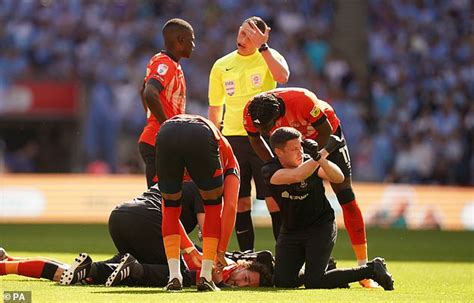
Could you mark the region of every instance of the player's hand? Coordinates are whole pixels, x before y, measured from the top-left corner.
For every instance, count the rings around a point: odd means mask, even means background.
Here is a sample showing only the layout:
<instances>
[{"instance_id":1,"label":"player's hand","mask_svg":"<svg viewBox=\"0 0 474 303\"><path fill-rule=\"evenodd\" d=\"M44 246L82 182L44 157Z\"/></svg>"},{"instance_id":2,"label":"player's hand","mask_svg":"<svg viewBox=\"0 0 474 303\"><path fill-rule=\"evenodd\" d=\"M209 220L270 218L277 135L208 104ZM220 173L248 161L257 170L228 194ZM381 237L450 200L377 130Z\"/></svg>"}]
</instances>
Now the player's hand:
<instances>
[{"instance_id":1,"label":"player's hand","mask_svg":"<svg viewBox=\"0 0 474 303\"><path fill-rule=\"evenodd\" d=\"M225 252L218 251L216 255L215 266L216 270L218 270L222 271L224 267L228 265L228 264L225 258Z\"/></svg>"},{"instance_id":2,"label":"player's hand","mask_svg":"<svg viewBox=\"0 0 474 303\"><path fill-rule=\"evenodd\" d=\"M253 21L251 21L243 24L242 28L246 35L249 39L254 47L257 48L268 42L269 37L269 33L271 29L271 28L267 26L264 33L263 34Z\"/></svg>"},{"instance_id":3,"label":"player's hand","mask_svg":"<svg viewBox=\"0 0 474 303\"><path fill-rule=\"evenodd\" d=\"M325 147L326 151L330 154L335 151L342 147L346 144L344 139L334 135L330 135L330 136L327 143Z\"/></svg>"},{"instance_id":4,"label":"player's hand","mask_svg":"<svg viewBox=\"0 0 474 303\"><path fill-rule=\"evenodd\" d=\"M310 139L306 139L302 141L302 143L303 151L307 154L308 154L316 161L318 161L321 157L320 153L319 152L319 147L318 143L314 140Z\"/></svg>"},{"instance_id":5,"label":"player's hand","mask_svg":"<svg viewBox=\"0 0 474 303\"><path fill-rule=\"evenodd\" d=\"M217 268L212 270L212 280L217 284L222 282L223 280L223 273L221 269L217 269Z\"/></svg>"},{"instance_id":6,"label":"player's hand","mask_svg":"<svg viewBox=\"0 0 474 303\"><path fill-rule=\"evenodd\" d=\"M199 268L201 268L202 262L202 254L195 248L189 253L188 254L191 258L192 262Z\"/></svg>"}]
</instances>

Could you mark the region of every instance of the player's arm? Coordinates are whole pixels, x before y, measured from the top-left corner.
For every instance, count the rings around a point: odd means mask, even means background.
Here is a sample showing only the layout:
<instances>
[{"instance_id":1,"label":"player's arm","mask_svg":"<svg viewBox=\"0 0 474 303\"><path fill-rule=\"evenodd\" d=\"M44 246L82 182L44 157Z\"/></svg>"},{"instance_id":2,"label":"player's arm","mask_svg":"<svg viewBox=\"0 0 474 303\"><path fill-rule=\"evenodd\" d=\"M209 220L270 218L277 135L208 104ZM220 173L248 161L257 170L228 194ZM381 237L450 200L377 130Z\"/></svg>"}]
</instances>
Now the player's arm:
<instances>
[{"instance_id":1,"label":"player's arm","mask_svg":"<svg viewBox=\"0 0 474 303\"><path fill-rule=\"evenodd\" d=\"M223 197L224 201L223 205L221 225L221 235L219 240L218 249L218 253L225 253L234 228L236 219L237 207L238 196L240 184L240 180L238 176L234 174L230 174L225 177L224 182L224 188Z\"/></svg>"},{"instance_id":2,"label":"player's arm","mask_svg":"<svg viewBox=\"0 0 474 303\"><path fill-rule=\"evenodd\" d=\"M148 108L146 104L146 100L145 102L144 96L145 82L143 82L139 92L140 93L140 97L142 104L143 107L145 111L146 114L148 110Z\"/></svg>"},{"instance_id":3,"label":"player's arm","mask_svg":"<svg viewBox=\"0 0 474 303\"><path fill-rule=\"evenodd\" d=\"M221 129L221 125L223 118L223 110L224 106L222 105L210 105L208 111L208 117L210 121L212 121L215 126L219 129Z\"/></svg>"},{"instance_id":4,"label":"player's arm","mask_svg":"<svg viewBox=\"0 0 474 303\"><path fill-rule=\"evenodd\" d=\"M270 148L263 138L259 133L254 134L254 133L250 134L249 132L248 138L253 149L257 155L261 160L265 162L271 160L273 157L273 155Z\"/></svg>"},{"instance_id":5,"label":"player's arm","mask_svg":"<svg viewBox=\"0 0 474 303\"><path fill-rule=\"evenodd\" d=\"M180 241L180 246L181 250L184 250L191 258L193 262L197 267L201 267L202 260L202 256L197 250L192 241L191 241L182 224L180 220L179 222L180 234L181 243Z\"/></svg>"},{"instance_id":6,"label":"player's arm","mask_svg":"<svg viewBox=\"0 0 474 303\"><path fill-rule=\"evenodd\" d=\"M319 177L332 183L342 183L345 178L341 170L337 165L323 157L321 152L319 151L319 147L317 142L313 140L309 139L304 139L302 145L304 152L311 156L314 161L317 161L321 169L318 170L318 175ZM325 148L329 150L336 149L346 143L342 140L335 136L331 134L328 144Z\"/></svg>"},{"instance_id":7,"label":"player's arm","mask_svg":"<svg viewBox=\"0 0 474 303\"><path fill-rule=\"evenodd\" d=\"M310 176L320 166L319 162L312 159L305 161L301 166L294 168L282 168L276 171L272 176L269 182L274 185L282 185L296 183L300 182L304 180Z\"/></svg>"},{"instance_id":8,"label":"player's arm","mask_svg":"<svg viewBox=\"0 0 474 303\"><path fill-rule=\"evenodd\" d=\"M254 46L259 50L267 65L274 80L279 83L283 84L287 82L289 77L289 69L288 65L286 61L282 56L278 56L269 49L267 44L269 37L269 33L271 28L267 26L263 34L254 22L246 22L242 28L245 32L247 36Z\"/></svg>"},{"instance_id":9,"label":"player's arm","mask_svg":"<svg viewBox=\"0 0 474 303\"><path fill-rule=\"evenodd\" d=\"M164 88L162 84L158 80L154 79L150 79L145 85L143 93L144 99L147 106L150 110L153 115L159 123L163 123L167 118L164 112L160 97L160 93Z\"/></svg>"},{"instance_id":10,"label":"player's arm","mask_svg":"<svg viewBox=\"0 0 474 303\"><path fill-rule=\"evenodd\" d=\"M341 170L336 164L331 161L330 161L325 158L321 157L321 158L318 162L320 165L321 169L318 170L318 176L322 179L326 180L332 183L342 183L344 180L344 176Z\"/></svg>"},{"instance_id":11,"label":"player's arm","mask_svg":"<svg viewBox=\"0 0 474 303\"><path fill-rule=\"evenodd\" d=\"M320 119L313 123L312 124L312 125L315 129L319 135L314 139L318 142L319 146L324 147L327 143L329 138L332 133L332 128L330 124L325 115L320 118Z\"/></svg>"}]
</instances>

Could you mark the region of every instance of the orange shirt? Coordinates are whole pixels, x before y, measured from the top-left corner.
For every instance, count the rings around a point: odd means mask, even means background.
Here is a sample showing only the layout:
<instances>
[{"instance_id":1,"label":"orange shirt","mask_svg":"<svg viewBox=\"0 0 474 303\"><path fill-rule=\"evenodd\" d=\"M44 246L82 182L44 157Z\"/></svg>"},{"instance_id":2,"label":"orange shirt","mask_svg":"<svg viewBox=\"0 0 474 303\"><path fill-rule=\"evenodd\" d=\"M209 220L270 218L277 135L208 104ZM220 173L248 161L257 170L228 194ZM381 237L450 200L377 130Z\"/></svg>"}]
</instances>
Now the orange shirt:
<instances>
[{"instance_id":1,"label":"orange shirt","mask_svg":"<svg viewBox=\"0 0 474 303\"><path fill-rule=\"evenodd\" d=\"M318 135L317 130L311 125L321 119L327 118L332 128L332 134L336 131L340 124L340 122L333 109L328 103L317 98L315 94L308 90L303 88L281 88L265 92L275 95L283 100L285 107L285 115L277 120L271 132L280 127L287 126L292 127L301 132L303 138L315 139ZM245 107L244 112L244 126L248 134L258 134L258 131L253 124L250 114L248 112L249 101Z\"/></svg>"},{"instance_id":2,"label":"orange shirt","mask_svg":"<svg viewBox=\"0 0 474 303\"><path fill-rule=\"evenodd\" d=\"M174 116L185 112L186 94L186 85L184 75L180 64L164 53L160 52L152 57L147 66L146 73L144 80L145 84L149 79L154 79L160 82L164 89L160 93L161 104L166 117L170 118ZM154 146L155 144L156 137L161 125L148 109L147 116L147 123L139 139L139 142L143 142Z\"/></svg>"}]
</instances>

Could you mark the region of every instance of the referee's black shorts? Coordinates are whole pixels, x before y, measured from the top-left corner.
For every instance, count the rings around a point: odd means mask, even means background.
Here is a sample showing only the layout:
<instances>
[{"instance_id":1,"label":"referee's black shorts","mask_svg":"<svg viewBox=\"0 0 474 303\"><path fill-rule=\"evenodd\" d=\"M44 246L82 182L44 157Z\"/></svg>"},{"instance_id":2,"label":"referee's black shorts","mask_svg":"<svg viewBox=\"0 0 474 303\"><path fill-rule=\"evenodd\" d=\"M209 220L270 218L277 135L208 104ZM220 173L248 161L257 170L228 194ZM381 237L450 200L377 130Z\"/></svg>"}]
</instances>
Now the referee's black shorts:
<instances>
[{"instance_id":1,"label":"referee's black shorts","mask_svg":"<svg viewBox=\"0 0 474 303\"><path fill-rule=\"evenodd\" d=\"M239 198L251 196L251 180L254 179L256 190L256 197L261 200L270 195L261 173L261 169L263 165L263 161L259 158L253 149L247 136L226 136L233 150L240 167L240 185Z\"/></svg>"}]
</instances>

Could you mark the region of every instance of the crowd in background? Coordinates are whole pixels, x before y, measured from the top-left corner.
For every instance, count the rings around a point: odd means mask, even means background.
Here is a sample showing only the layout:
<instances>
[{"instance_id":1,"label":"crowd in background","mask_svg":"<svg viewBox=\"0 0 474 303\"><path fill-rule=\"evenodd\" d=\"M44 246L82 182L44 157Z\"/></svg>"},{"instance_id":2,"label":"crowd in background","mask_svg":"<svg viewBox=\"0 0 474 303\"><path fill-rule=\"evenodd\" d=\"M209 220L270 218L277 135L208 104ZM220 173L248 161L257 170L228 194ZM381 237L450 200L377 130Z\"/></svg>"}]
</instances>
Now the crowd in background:
<instances>
[{"instance_id":1,"label":"crowd in background","mask_svg":"<svg viewBox=\"0 0 474 303\"><path fill-rule=\"evenodd\" d=\"M145 115L138 93L149 57L163 48L161 29L166 20L179 16L190 22L195 29L196 47L191 58L181 60L187 83L187 112L207 116L208 75L214 61L234 49L238 27L245 18L254 15L262 16L271 26L270 45L284 55L289 64L291 73L287 86L306 87L333 105L342 121L351 154L355 180L447 184L474 184L473 130L474 126L474 54L470 20L471 4L469 0L369 1L369 27L367 33L369 56L369 78L365 82L355 77L351 62L331 46L336 10L335 0L263 1L199 0L189 1L117 1L57 0L27 1L3 0L0 5L0 97L15 81L48 79L80 81L83 85L85 106L81 139L85 162L79 170L96 169L120 173L143 172L135 142L145 122ZM15 168L6 160L7 169L15 172ZM7 151L5 159L12 158L13 151Z\"/></svg>"}]
</instances>

